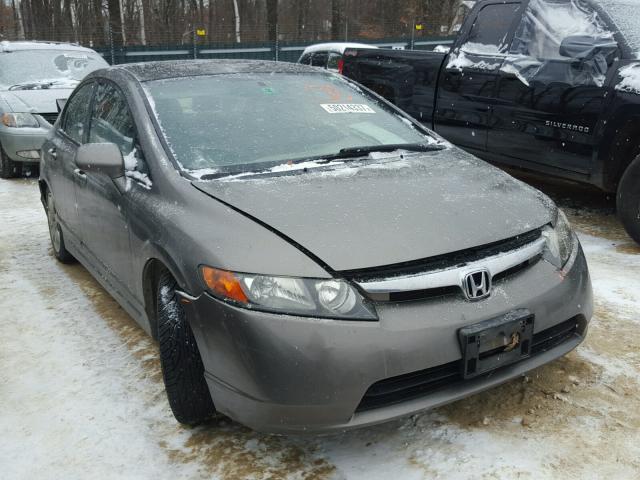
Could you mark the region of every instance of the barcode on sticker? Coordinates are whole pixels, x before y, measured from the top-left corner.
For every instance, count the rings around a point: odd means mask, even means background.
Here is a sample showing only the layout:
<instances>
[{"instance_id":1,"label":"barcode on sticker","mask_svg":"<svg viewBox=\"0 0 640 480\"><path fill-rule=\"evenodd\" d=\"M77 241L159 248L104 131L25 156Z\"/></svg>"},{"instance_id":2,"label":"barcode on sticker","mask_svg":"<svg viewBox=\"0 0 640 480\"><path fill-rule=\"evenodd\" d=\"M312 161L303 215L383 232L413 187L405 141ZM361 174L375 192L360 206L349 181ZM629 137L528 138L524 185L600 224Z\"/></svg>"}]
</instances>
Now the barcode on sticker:
<instances>
[{"instance_id":1,"label":"barcode on sticker","mask_svg":"<svg viewBox=\"0 0 640 480\"><path fill-rule=\"evenodd\" d=\"M366 105L360 104L321 104L322 108L329 113L357 113L374 114L375 112L373 109Z\"/></svg>"}]
</instances>

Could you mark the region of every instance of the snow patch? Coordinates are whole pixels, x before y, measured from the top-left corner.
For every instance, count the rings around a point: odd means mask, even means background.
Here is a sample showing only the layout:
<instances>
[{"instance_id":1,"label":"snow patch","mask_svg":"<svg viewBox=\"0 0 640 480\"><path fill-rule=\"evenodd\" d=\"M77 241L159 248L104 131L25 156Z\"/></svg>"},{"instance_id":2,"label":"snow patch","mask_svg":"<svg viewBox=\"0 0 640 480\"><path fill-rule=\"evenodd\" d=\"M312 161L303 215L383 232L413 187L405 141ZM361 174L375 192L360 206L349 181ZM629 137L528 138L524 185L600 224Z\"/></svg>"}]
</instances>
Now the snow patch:
<instances>
[{"instance_id":1,"label":"snow patch","mask_svg":"<svg viewBox=\"0 0 640 480\"><path fill-rule=\"evenodd\" d=\"M640 95L640 64L635 64L625 67L620 70L619 74L622 79L615 87L616 90L626 92L638 94Z\"/></svg>"},{"instance_id":2,"label":"snow patch","mask_svg":"<svg viewBox=\"0 0 640 480\"><path fill-rule=\"evenodd\" d=\"M474 61L468 58L464 50L461 50L451 54L447 66L448 69L456 69L462 71L463 68L471 68L479 70L495 70L500 67L500 63L490 63L483 60L479 61Z\"/></svg>"}]
</instances>

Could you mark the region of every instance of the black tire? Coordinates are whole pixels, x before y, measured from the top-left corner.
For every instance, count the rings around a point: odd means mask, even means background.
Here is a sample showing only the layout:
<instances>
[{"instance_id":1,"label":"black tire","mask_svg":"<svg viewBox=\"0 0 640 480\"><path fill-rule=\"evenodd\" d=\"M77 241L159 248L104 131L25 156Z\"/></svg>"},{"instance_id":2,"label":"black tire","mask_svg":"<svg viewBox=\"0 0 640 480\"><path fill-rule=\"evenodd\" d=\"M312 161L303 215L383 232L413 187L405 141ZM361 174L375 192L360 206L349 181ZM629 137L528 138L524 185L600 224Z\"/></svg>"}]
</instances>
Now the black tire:
<instances>
[{"instance_id":1,"label":"black tire","mask_svg":"<svg viewBox=\"0 0 640 480\"><path fill-rule=\"evenodd\" d=\"M629 166L623 175L618 186L617 199L617 209L618 215L623 225L628 233L636 242L640 244L640 156L638 156Z\"/></svg>"},{"instance_id":2,"label":"black tire","mask_svg":"<svg viewBox=\"0 0 640 480\"><path fill-rule=\"evenodd\" d=\"M1 145L0 146L0 178L9 179L20 175L22 167L20 163L12 161L5 153Z\"/></svg>"},{"instance_id":3,"label":"black tire","mask_svg":"<svg viewBox=\"0 0 640 480\"><path fill-rule=\"evenodd\" d=\"M51 191L47 190L46 197L46 206L45 211L47 218L52 248L54 255L59 262L66 264L74 263L77 260L68 251L65 246L63 233L59 224L55 207L55 203Z\"/></svg>"},{"instance_id":4,"label":"black tire","mask_svg":"<svg viewBox=\"0 0 640 480\"><path fill-rule=\"evenodd\" d=\"M177 283L168 272L164 272L159 279L156 291L157 307L158 334L162 372L169 403L175 417L180 423L193 426L201 423L213 417L215 413L215 408L207 385L204 376L204 366L192 331L183 308L176 294Z\"/></svg>"}]
</instances>

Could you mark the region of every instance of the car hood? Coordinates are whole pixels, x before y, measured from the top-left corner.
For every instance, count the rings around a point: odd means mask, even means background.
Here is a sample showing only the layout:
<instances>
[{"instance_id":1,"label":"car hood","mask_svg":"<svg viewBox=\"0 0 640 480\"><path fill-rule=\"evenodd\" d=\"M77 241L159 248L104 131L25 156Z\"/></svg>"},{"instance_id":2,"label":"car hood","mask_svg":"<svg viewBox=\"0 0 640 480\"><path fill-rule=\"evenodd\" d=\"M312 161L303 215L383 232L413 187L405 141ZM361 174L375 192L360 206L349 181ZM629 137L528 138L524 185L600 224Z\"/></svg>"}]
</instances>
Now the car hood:
<instances>
[{"instance_id":1,"label":"car hood","mask_svg":"<svg viewBox=\"0 0 640 480\"><path fill-rule=\"evenodd\" d=\"M73 88L51 88L40 90L20 90L0 92L0 95L14 112L52 113L58 112L58 107L56 101L59 99L67 99L73 91Z\"/></svg>"},{"instance_id":2,"label":"car hood","mask_svg":"<svg viewBox=\"0 0 640 480\"><path fill-rule=\"evenodd\" d=\"M426 258L488 244L513 237L540 227L553 221L556 214L555 204L545 195L482 161L456 148L451 148L444 151L371 158L361 161L322 167L311 163L302 171L299 165L278 167L260 175L229 177L212 181L195 181L195 187L275 230L308 251L334 271L341 271L384 266Z\"/></svg>"}]
</instances>

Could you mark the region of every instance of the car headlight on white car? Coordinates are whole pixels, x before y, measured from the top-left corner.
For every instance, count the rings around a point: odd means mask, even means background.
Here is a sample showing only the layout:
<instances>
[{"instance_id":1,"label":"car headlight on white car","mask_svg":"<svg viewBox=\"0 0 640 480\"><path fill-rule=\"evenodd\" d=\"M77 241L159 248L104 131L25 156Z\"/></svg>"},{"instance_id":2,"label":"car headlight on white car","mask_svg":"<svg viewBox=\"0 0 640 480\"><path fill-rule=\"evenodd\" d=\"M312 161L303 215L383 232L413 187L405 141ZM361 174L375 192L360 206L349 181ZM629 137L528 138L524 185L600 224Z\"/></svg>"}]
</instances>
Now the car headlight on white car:
<instances>
[{"instance_id":1,"label":"car headlight on white car","mask_svg":"<svg viewBox=\"0 0 640 480\"><path fill-rule=\"evenodd\" d=\"M352 320L378 320L375 310L353 286L344 280L336 279L315 279L236 273L205 266L201 268L201 275L209 293L222 300L227 301L242 307L270 312L311 317Z\"/></svg>"},{"instance_id":2,"label":"car headlight on white car","mask_svg":"<svg viewBox=\"0 0 640 480\"><path fill-rule=\"evenodd\" d=\"M39 128L40 125L37 119L33 114L29 113L5 113L0 116L0 120L3 125L7 127L14 128Z\"/></svg>"},{"instance_id":3,"label":"car headlight on white car","mask_svg":"<svg viewBox=\"0 0 640 480\"><path fill-rule=\"evenodd\" d=\"M545 258L551 263L560 269L564 267L570 258L575 244L574 233L566 216L562 210L558 209L557 218L554 226L546 226L541 233L546 240Z\"/></svg>"}]
</instances>

